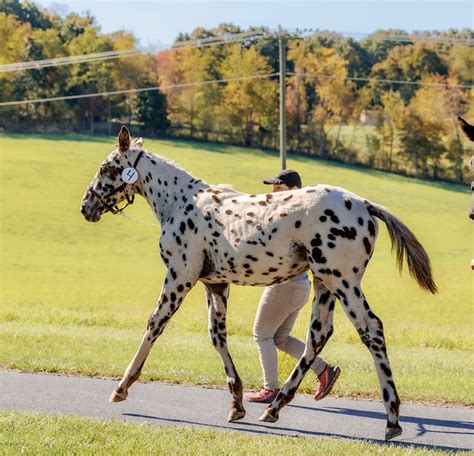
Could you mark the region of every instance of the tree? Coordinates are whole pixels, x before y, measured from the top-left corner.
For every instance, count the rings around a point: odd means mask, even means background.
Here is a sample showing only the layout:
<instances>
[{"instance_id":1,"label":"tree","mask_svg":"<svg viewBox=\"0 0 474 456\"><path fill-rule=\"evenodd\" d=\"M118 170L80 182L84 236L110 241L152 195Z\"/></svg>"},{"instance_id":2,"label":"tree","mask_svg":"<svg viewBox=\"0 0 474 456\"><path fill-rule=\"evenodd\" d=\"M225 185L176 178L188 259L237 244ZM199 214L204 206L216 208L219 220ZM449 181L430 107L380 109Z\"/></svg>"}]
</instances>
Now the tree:
<instances>
[{"instance_id":1,"label":"tree","mask_svg":"<svg viewBox=\"0 0 474 456\"><path fill-rule=\"evenodd\" d=\"M388 91L381 95L381 102L383 107L382 116L382 122L377 126L376 130L380 137L380 149L382 157L382 167L392 171L394 163L395 148L399 130L402 124L402 121L405 116L405 106L399 92Z\"/></svg>"},{"instance_id":2,"label":"tree","mask_svg":"<svg viewBox=\"0 0 474 456\"><path fill-rule=\"evenodd\" d=\"M2 51L0 54L0 64L9 64L23 61L27 59L28 53L26 45L27 39L31 34L31 25L28 23L22 23L13 15L0 12L0 41L2 44ZM8 101L19 100L24 98L22 87L16 83L21 76L20 72L2 72L0 75L0 97L1 101ZM24 108L17 109L15 106L11 108L2 108L0 119L0 125L5 126L14 125L18 122L20 117L19 112L23 112Z\"/></svg>"},{"instance_id":3,"label":"tree","mask_svg":"<svg viewBox=\"0 0 474 456\"><path fill-rule=\"evenodd\" d=\"M448 70L444 63L437 53L429 49L424 43L417 43L413 45L397 46L391 49L386 59L376 64L372 68L372 77L379 79L397 80L413 82L420 81L423 77L431 75L448 75ZM374 86L374 99L378 101L383 91L390 90L399 91L405 103L409 102L416 90L416 85L391 83L376 83Z\"/></svg>"},{"instance_id":4,"label":"tree","mask_svg":"<svg viewBox=\"0 0 474 456\"><path fill-rule=\"evenodd\" d=\"M302 150L303 142L303 126L307 120L308 106L304 78L300 71L296 71L294 75L289 78L286 93L287 121L288 135L288 139L290 146L294 142L294 148L297 150Z\"/></svg>"},{"instance_id":5,"label":"tree","mask_svg":"<svg viewBox=\"0 0 474 456\"><path fill-rule=\"evenodd\" d=\"M136 108L138 120L142 122L146 125L147 129L151 129L154 134L164 132L168 126L166 107L166 98L158 89L153 91L140 92L137 96L137 106ZM149 85L149 81L145 80L143 82L144 85Z\"/></svg>"},{"instance_id":6,"label":"tree","mask_svg":"<svg viewBox=\"0 0 474 456\"><path fill-rule=\"evenodd\" d=\"M227 82L222 91L220 110L224 116L225 122L232 130L239 133L245 145L250 146L255 144L256 135L274 130L276 123L278 83L267 78L232 81ZM254 46L244 49L237 45L232 45L228 55L221 65L222 76L227 79L267 74L271 73L271 69L264 57L259 54Z\"/></svg>"},{"instance_id":7,"label":"tree","mask_svg":"<svg viewBox=\"0 0 474 456\"><path fill-rule=\"evenodd\" d=\"M33 29L41 29L45 30L52 27L52 21L48 14L42 11L35 3L27 1L21 2L18 0L8 0L0 3L0 13L4 13L16 17L20 23L29 23Z\"/></svg>"},{"instance_id":8,"label":"tree","mask_svg":"<svg viewBox=\"0 0 474 456\"><path fill-rule=\"evenodd\" d=\"M160 53L157 57L157 65L160 82L167 99L169 119L172 125L185 126L188 130L190 136L195 136L195 130L204 126L210 130L209 120L213 117L207 113L215 108L215 104L208 101L217 98L215 87L200 84L213 79L209 73L210 55L200 49L188 46L181 49Z\"/></svg>"},{"instance_id":9,"label":"tree","mask_svg":"<svg viewBox=\"0 0 474 456\"><path fill-rule=\"evenodd\" d=\"M472 84L474 77L473 70L474 72L474 54L472 46L456 44L450 47L448 55L444 59L446 65L449 69L450 74L456 75L462 83L468 84Z\"/></svg>"},{"instance_id":10,"label":"tree","mask_svg":"<svg viewBox=\"0 0 474 456\"><path fill-rule=\"evenodd\" d=\"M371 58L371 66L386 59L393 48L397 46L402 46L409 44L409 35L404 31L400 29L389 29L385 30L378 30L364 38L361 43L362 47L367 51ZM402 42L400 45L400 38L407 40L406 44Z\"/></svg>"},{"instance_id":11,"label":"tree","mask_svg":"<svg viewBox=\"0 0 474 456\"><path fill-rule=\"evenodd\" d=\"M314 48L310 42L306 41L292 43L288 56L294 65L296 74L304 74L304 81L310 87L309 102L308 107L311 111L311 126L316 136L314 145L319 147L319 153L324 157L329 155L327 128L332 125L341 125L351 117L352 107L356 99L355 85L346 79L347 75L346 61L339 56L334 49L321 47Z\"/></svg>"},{"instance_id":12,"label":"tree","mask_svg":"<svg viewBox=\"0 0 474 456\"><path fill-rule=\"evenodd\" d=\"M69 92L72 94L95 93L112 90L113 86L110 77L114 64L111 60L102 61L87 63L83 63L72 65L68 85ZM100 36L98 28L93 26L87 26L82 34L72 39L68 44L68 50L71 55L78 55L99 52L109 51L113 49L113 44L111 39L105 36ZM106 106L106 101L100 97L92 97L83 100L79 100L73 103L76 106L83 112L88 120L90 133L94 134L94 127L96 118L104 118L107 111Z\"/></svg>"}]
</instances>

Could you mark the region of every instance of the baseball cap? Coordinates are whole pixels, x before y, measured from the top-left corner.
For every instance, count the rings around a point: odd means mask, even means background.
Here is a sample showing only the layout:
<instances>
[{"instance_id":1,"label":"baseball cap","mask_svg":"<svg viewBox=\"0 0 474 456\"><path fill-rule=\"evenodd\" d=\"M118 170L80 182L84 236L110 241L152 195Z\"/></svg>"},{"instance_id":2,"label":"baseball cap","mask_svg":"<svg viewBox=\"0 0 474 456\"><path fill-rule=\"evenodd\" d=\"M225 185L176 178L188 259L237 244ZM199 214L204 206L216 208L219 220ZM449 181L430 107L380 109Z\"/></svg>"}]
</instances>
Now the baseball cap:
<instances>
[{"instance_id":1,"label":"baseball cap","mask_svg":"<svg viewBox=\"0 0 474 456\"><path fill-rule=\"evenodd\" d=\"M263 183L266 184L275 184L279 185L284 184L290 187L302 187L302 182L299 173L290 169L286 169L288 170L283 170L276 174L273 178L264 180Z\"/></svg>"}]
</instances>

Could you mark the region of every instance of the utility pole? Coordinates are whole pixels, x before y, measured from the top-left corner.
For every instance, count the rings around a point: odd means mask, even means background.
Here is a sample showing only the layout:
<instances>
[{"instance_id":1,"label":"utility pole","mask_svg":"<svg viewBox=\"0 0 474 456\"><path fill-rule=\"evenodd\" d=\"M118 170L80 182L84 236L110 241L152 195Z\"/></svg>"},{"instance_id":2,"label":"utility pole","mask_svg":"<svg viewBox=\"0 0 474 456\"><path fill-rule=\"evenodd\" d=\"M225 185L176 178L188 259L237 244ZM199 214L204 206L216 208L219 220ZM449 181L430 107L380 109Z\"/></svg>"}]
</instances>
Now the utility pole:
<instances>
[{"instance_id":1,"label":"utility pole","mask_svg":"<svg viewBox=\"0 0 474 456\"><path fill-rule=\"evenodd\" d=\"M287 144L286 115L286 41L280 29L278 41L279 41L279 68L280 106L280 137L279 135L281 170L286 169L286 163L287 153L286 148Z\"/></svg>"}]
</instances>

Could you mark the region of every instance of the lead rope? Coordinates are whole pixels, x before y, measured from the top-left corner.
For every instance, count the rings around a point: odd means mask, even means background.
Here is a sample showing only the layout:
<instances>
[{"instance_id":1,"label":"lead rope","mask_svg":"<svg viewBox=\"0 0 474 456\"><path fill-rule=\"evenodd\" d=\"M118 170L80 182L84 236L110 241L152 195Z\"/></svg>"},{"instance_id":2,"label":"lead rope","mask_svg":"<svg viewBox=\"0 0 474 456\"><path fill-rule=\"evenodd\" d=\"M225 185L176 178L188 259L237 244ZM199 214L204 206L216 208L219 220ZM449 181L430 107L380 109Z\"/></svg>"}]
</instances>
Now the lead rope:
<instances>
[{"instance_id":1,"label":"lead rope","mask_svg":"<svg viewBox=\"0 0 474 456\"><path fill-rule=\"evenodd\" d=\"M128 215L123 212L120 212L120 216L121 215L130 221L141 225L156 227L161 228L161 226L160 225L156 223L148 222L141 221L133 217Z\"/></svg>"}]
</instances>

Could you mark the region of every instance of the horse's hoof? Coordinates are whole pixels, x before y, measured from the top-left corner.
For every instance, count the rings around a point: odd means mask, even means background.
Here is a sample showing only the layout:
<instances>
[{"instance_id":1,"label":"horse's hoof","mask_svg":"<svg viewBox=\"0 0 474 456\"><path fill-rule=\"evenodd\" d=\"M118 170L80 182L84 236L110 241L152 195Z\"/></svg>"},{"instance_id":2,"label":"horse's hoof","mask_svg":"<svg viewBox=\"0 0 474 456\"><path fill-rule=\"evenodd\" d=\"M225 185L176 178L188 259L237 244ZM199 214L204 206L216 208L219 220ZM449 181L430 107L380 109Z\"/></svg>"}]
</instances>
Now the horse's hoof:
<instances>
[{"instance_id":1,"label":"horse's hoof","mask_svg":"<svg viewBox=\"0 0 474 456\"><path fill-rule=\"evenodd\" d=\"M398 423L394 424L387 422L387 425L385 435L385 440L387 441L397 437L401 435L402 433L402 429Z\"/></svg>"},{"instance_id":2,"label":"horse's hoof","mask_svg":"<svg viewBox=\"0 0 474 456\"><path fill-rule=\"evenodd\" d=\"M246 413L245 409L239 410L235 408L232 408L229 413L228 418L228 422L233 422L241 419L245 417Z\"/></svg>"},{"instance_id":3,"label":"horse's hoof","mask_svg":"<svg viewBox=\"0 0 474 456\"><path fill-rule=\"evenodd\" d=\"M112 394L109 399L109 402L113 402L111 403L125 401L127 397L127 393L119 392L115 390L114 390Z\"/></svg>"},{"instance_id":4,"label":"horse's hoof","mask_svg":"<svg viewBox=\"0 0 474 456\"><path fill-rule=\"evenodd\" d=\"M268 410L270 409L265 409L262 415L259 417L259 421L273 423L278 421L278 414L277 411L275 415L274 415Z\"/></svg>"}]
</instances>

